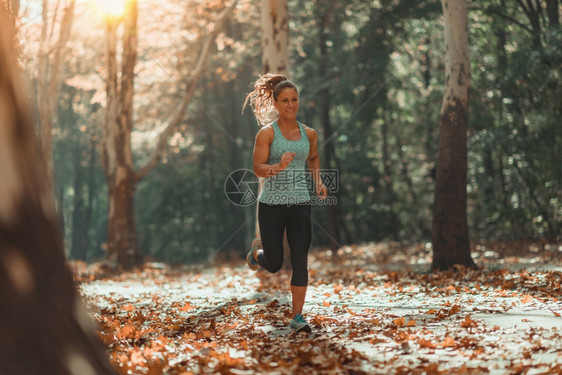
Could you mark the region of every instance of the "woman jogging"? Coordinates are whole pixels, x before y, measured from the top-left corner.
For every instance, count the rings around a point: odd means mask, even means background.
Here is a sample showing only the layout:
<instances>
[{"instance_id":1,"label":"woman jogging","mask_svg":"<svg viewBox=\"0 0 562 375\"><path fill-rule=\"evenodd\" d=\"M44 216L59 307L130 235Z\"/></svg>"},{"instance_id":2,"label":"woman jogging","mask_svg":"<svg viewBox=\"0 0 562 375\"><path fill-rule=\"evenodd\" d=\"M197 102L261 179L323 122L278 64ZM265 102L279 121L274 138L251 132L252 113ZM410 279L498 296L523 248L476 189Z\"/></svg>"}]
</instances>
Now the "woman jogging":
<instances>
[{"instance_id":1,"label":"woman jogging","mask_svg":"<svg viewBox=\"0 0 562 375\"><path fill-rule=\"evenodd\" d=\"M316 131L298 122L296 118L299 107L299 99L297 87L283 75L268 73L257 80L254 85L254 91L248 94L245 105L249 102L258 121L263 127L258 131L255 142L253 158L253 166L256 176L264 178L263 189L259 197L258 217L261 239L254 240L247 256L247 263L252 270L257 270L260 266L270 272L275 273L281 269L283 262L283 237L286 230L293 273L291 278L292 310L291 328L297 331L311 332L311 329L302 314L308 282L308 253L311 242L311 207L307 181L310 173L315 184L318 196L323 199L328 193L320 178L320 161L317 146L318 137ZM309 170L304 170L307 163Z\"/></svg>"}]
</instances>

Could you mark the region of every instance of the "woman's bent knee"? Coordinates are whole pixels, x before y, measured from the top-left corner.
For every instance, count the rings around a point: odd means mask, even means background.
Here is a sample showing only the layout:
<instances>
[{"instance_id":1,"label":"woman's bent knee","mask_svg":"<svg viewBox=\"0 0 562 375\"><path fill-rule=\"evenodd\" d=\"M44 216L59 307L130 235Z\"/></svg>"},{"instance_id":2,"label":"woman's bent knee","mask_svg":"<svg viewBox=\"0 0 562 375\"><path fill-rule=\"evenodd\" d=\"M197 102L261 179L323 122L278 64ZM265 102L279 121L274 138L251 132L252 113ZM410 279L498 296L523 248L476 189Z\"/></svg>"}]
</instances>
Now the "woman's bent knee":
<instances>
[{"instance_id":1,"label":"woman's bent knee","mask_svg":"<svg viewBox=\"0 0 562 375\"><path fill-rule=\"evenodd\" d=\"M272 273L276 273L280 271L282 267L282 263L278 264L275 264L267 268L268 272Z\"/></svg>"}]
</instances>

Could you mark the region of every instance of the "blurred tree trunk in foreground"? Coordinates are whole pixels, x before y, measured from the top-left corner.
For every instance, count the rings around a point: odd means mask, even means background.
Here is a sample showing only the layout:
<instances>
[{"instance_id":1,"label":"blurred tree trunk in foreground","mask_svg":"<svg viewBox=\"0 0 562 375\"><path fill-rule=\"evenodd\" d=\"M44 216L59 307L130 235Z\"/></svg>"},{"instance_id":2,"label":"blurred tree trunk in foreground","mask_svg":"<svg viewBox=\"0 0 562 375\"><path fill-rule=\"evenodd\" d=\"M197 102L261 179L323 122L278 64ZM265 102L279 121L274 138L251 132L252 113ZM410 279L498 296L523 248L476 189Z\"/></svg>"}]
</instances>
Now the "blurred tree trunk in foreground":
<instances>
[{"instance_id":1,"label":"blurred tree trunk in foreground","mask_svg":"<svg viewBox=\"0 0 562 375\"><path fill-rule=\"evenodd\" d=\"M446 73L444 95L439 124L439 143L432 231L433 255L432 270L446 269L456 264L468 266L475 266L471 257L469 243L467 217L467 141L468 100L471 81L470 61L468 51L467 1L454 1L442 0L444 18Z\"/></svg>"},{"instance_id":2,"label":"blurred tree trunk in foreground","mask_svg":"<svg viewBox=\"0 0 562 375\"><path fill-rule=\"evenodd\" d=\"M26 103L14 57L11 35L6 29L8 24L4 13L0 10L0 174L2 178L0 184L0 307L0 374L110 374L114 372L82 306L74 285L71 273L66 263L54 209L51 185L35 134L34 126L29 116L31 112Z\"/></svg>"}]
</instances>

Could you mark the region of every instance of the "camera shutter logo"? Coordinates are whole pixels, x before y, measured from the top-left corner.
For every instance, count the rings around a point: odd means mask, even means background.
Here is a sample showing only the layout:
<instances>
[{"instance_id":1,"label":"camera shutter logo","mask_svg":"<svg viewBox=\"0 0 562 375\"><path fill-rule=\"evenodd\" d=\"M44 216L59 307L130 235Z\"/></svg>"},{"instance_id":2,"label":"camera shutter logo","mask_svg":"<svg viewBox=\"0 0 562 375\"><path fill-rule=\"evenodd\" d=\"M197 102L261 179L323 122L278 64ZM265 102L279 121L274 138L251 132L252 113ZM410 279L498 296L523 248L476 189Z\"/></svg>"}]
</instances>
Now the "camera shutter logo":
<instances>
[{"instance_id":1,"label":"camera shutter logo","mask_svg":"<svg viewBox=\"0 0 562 375\"><path fill-rule=\"evenodd\" d=\"M238 169L228 175L224 184L224 191L229 201L235 205L240 206L248 206L254 204L258 198L259 179L251 170L245 169Z\"/></svg>"}]
</instances>

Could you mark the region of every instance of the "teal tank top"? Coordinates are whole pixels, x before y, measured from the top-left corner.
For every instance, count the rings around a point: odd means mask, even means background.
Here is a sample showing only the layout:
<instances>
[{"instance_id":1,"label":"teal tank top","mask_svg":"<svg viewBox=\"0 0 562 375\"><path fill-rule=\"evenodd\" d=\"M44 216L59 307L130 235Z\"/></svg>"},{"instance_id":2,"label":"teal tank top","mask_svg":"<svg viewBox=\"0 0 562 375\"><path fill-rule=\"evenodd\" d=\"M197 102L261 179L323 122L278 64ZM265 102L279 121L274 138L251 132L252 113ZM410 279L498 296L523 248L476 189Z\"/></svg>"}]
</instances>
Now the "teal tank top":
<instances>
[{"instance_id":1,"label":"teal tank top","mask_svg":"<svg viewBox=\"0 0 562 375\"><path fill-rule=\"evenodd\" d=\"M309 188L310 174L305 168L310 149L310 145L308 137L302 124L298 122L300 130L300 140L289 140L284 137L279 128L277 122L273 122L272 126L274 130L274 137L270 147L268 164L275 164L280 162L283 153L288 152L294 152L295 156L292 162L288 165L286 169L273 176L264 178L263 188L259 198L259 202L271 205L281 205L302 204L310 201Z\"/></svg>"}]
</instances>

